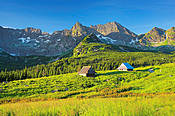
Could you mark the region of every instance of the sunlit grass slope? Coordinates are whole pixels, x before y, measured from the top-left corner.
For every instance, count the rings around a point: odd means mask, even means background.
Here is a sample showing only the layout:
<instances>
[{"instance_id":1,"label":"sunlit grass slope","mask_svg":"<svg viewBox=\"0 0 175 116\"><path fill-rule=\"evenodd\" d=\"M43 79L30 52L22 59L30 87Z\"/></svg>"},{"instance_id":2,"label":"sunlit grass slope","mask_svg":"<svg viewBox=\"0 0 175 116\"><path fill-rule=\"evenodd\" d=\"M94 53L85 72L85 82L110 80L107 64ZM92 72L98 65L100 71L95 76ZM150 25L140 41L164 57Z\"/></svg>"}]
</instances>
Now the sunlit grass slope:
<instances>
[{"instance_id":1,"label":"sunlit grass slope","mask_svg":"<svg viewBox=\"0 0 175 116\"><path fill-rule=\"evenodd\" d=\"M4 116L77 116L81 115L86 116L174 116L175 114L175 95L161 95L163 96L158 96L151 98L138 97L118 98L114 98L84 99L69 99L59 100L49 101L29 102L25 102L10 104L4 104L0 105L0 114Z\"/></svg>"},{"instance_id":2,"label":"sunlit grass slope","mask_svg":"<svg viewBox=\"0 0 175 116\"><path fill-rule=\"evenodd\" d=\"M29 99L36 98L40 99L59 98L67 98L76 97L80 98L99 97L112 97L136 95L146 93L144 94L157 93L163 93L167 92L174 93L175 91L175 66L175 63L166 64L158 66L152 66L136 68L133 72L123 72L115 70L101 71L97 72L97 77L85 77L77 75L77 73L72 73L52 76L34 79L30 79L14 81L8 82L9 83L4 82L0 84L0 101L16 99ZM147 70L151 68L155 71L151 73Z\"/></svg>"}]
</instances>

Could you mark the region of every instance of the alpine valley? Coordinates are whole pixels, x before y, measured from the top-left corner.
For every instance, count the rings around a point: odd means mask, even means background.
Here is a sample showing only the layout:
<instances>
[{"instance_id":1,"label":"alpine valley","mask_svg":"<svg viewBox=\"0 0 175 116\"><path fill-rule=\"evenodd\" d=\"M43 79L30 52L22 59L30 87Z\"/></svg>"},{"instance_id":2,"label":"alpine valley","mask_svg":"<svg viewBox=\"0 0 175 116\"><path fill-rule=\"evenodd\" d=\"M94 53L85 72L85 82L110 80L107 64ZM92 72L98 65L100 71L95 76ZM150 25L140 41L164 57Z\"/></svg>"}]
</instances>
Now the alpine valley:
<instances>
[{"instance_id":1,"label":"alpine valley","mask_svg":"<svg viewBox=\"0 0 175 116\"><path fill-rule=\"evenodd\" d=\"M26 114L30 116L57 116L61 115L74 116L85 115L90 116L94 115L129 116L173 116L175 113L175 55L175 26L167 30L155 27L147 33L138 35L116 22L110 22L103 25L101 24L93 26L87 27L78 22L69 30L56 31L51 34L43 32L39 29L32 28L20 29L16 29L0 27L0 115L5 116L22 116Z\"/></svg>"},{"instance_id":2,"label":"alpine valley","mask_svg":"<svg viewBox=\"0 0 175 116\"><path fill-rule=\"evenodd\" d=\"M131 50L124 48L129 47L138 51L146 51L157 52L170 53L175 50L175 26L170 29L166 30L159 28L155 27L147 33L138 35L116 22L109 22L103 25L99 24L94 26L92 25L89 27L84 26L78 22L69 30L65 29L60 31L56 31L51 34L47 33L48 32L43 32L39 29L37 29L30 27L23 29L16 29L4 27L0 27L0 69L14 70L15 69L21 69L25 67L34 66L38 64L46 64L55 61L64 57L70 56L73 54L73 50L87 35L94 34L94 37L99 39L98 43L101 43L109 45L118 46L119 51L128 52Z\"/></svg>"}]
</instances>

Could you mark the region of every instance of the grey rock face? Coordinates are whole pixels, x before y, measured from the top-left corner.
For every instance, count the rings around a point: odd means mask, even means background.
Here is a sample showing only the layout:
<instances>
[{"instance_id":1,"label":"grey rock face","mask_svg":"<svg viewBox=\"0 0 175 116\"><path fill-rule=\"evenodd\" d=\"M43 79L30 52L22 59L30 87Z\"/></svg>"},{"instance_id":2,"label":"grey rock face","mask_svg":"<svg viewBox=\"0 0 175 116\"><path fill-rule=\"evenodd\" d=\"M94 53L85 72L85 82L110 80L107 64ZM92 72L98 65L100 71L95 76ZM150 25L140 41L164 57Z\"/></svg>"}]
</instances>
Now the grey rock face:
<instances>
[{"instance_id":1,"label":"grey rock face","mask_svg":"<svg viewBox=\"0 0 175 116\"><path fill-rule=\"evenodd\" d=\"M129 30L118 23L116 22L109 22L109 23L102 25L101 24L93 26L89 26L106 37L108 37L114 40L117 40L114 42L113 43L120 45L134 45L130 43L137 43L136 38L137 40L137 35L134 33L130 31Z\"/></svg>"},{"instance_id":2,"label":"grey rock face","mask_svg":"<svg viewBox=\"0 0 175 116\"><path fill-rule=\"evenodd\" d=\"M138 48L138 47L141 48L145 49L146 46L150 46L150 49L157 49L153 47L159 47L160 49L164 49L168 47L169 50L171 48L170 47L175 45L175 27L170 28L172 29L165 30L156 27L152 29L152 30L145 34L139 35L137 35L121 25L119 23L115 22L110 22L103 25L101 24L93 26L88 27L84 26L78 22L70 29L71 30L65 29L61 31L56 31L51 34L47 33L48 32L43 32L39 29L34 29L36 28L29 27L25 29L18 29L4 28L0 26L0 48L1 48L6 52L10 54L21 56L36 55L53 56L58 55L67 51L74 48L84 37L92 33L96 35L103 43L110 44L121 45L125 45ZM171 45L171 46L167 46L161 47L162 45Z\"/></svg>"},{"instance_id":3,"label":"grey rock face","mask_svg":"<svg viewBox=\"0 0 175 116\"><path fill-rule=\"evenodd\" d=\"M38 55L45 55L52 56L57 55L70 49L76 46L76 41L71 37L65 35L67 34L64 34L64 31L62 31L58 33L49 34L47 33L41 33L43 32L39 29L30 28L22 29L14 29L4 28L0 28L0 47L4 49L7 53L15 54L19 56Z\"/></svg>"},{"instance_id":4,"label":"grey rock face","mask_svg":"<svg viewBox=\"0 0 175 116\"><path fill-rule=\"evenodd\" d=\"M120 44L124 45L126 44L130 44L130 42L134 40L135 41L137 35L127 29L119 24L115 22L111 22L103 25L99 25L93 26L88 27L84 26L78 22L69 30L66 29L61 31L56 31L51 34L47 33L48 32L43 32L39 29L34 29L36 28L29 27L25 29L16 29L6 28L0 27L0 48L4 49L6 52L11 54L20 56L37 55L42 55L53 56L58 55L66 51L74 48L85 36L90 34L93 33L98 36L103 37L102 40L107 41L108 44ZM112 43L108 42L112 40ZM107 40L104 39L107 38Z\"/></svg>"}]
</instances>

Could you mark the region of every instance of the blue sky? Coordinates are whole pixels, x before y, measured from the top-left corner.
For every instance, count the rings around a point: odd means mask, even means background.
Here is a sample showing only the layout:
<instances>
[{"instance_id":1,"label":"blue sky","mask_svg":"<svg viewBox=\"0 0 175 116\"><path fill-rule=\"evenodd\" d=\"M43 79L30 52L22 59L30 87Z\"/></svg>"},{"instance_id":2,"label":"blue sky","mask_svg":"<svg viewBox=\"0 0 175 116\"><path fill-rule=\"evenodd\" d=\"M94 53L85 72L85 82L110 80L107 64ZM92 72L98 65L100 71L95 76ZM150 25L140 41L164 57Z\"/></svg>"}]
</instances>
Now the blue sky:
<instances>
[{"instance_id":1,"label":"blue sky","mask_svg":"<svg viewBox=\"0 0 175 116\"><path fill-rule=\"evenodd\" d=\"M66 28L69 29L78 21L84 25L87 26L99 24L106 24L104 23L115 21L126 27L137 34L148 32L150 30L155 26L167 29L175 25L175 0L1 0L0 5L0 25L9 27L20 28L33 27L42 29L44 31L51 33L56 30L61 30Z\"/></svg>"}]
</instances>

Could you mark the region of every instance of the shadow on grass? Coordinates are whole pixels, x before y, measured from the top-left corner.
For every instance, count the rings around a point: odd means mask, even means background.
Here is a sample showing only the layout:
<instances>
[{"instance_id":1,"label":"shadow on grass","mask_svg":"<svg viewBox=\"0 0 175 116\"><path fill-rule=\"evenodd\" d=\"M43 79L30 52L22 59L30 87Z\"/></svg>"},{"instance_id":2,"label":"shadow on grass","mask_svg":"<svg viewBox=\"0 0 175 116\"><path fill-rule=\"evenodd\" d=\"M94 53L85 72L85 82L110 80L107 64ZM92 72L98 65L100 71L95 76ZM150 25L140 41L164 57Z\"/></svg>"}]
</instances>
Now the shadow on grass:
<instances>
[{"instance_id":1,"label":"shadow on grass","mask_svg":"<svg viewBox=\"0 0 175 116\"><path fill-rule=\"evenodd\" d=\"M115 71L113 72L101 73L95 75L98 76L105 75L105 76L117 74L121 74L131 72L129 71Z\"/></svg>"}]
</instances>

